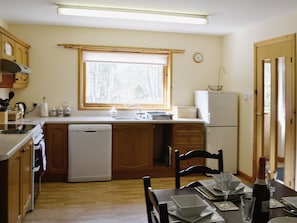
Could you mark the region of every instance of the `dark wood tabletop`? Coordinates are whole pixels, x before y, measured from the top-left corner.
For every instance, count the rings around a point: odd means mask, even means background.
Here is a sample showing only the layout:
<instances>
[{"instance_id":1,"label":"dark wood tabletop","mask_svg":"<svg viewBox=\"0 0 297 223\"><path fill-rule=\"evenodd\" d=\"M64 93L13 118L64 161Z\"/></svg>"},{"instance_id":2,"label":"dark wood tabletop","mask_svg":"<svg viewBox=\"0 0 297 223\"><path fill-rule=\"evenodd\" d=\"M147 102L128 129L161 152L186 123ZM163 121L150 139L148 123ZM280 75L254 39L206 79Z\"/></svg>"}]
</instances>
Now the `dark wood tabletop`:
<instances>
[{"instance_id":1,"label":"dark wood tabletop","mask_svg":"<svg viewBox=\"0 0 297 223\"><path fill-rule=\"evenodd\" d=\"M171 196L176 195L197 194L202 197L202 196L196 189L192 188L186 188L184 189L168 189L154 190L155 193L159 202L162 202L171 201L170 195ZM271 186L275 187L275 191L273 195L273 198L279 201L284 197L289 196L297 196L297 192L285 186L278 182L272 181ZM226 223L228 222L233 223L238 223L242 222L242 220L240 210L232 211L227 211L223 212L217 209L217 212L225 219ZM254 218L253 223L263 223L268 222L268 220L275 217L286 216L294 216L287 213L280 207L281 208L274 208L270 209L269 218L270 219L265 220L255 219ZM233 203L239 207L240 203L239 198L238 200L234 200ZM206 200L211 204L212 204L212 201ZM297 218L295 215L296 219L296 223L297 222ZM203 199L205 199L204 196Z\"/></svg>"}]
</instances>

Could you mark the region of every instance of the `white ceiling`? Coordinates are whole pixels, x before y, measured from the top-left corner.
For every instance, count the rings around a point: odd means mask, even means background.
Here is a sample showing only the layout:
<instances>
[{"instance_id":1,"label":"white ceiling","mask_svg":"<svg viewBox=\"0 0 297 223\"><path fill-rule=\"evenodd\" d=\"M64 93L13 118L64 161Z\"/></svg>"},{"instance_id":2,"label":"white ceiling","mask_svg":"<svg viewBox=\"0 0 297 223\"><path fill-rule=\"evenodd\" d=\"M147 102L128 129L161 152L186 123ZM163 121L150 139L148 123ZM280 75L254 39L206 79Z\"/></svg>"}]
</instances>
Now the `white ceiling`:
<instances>
[{"instance_id":1,"label":"white ceiling","mask_svg":"<svg viewBox=\"0 0 297 223\"><path fill-rule=\"evenodd\" d=\"M59 25L89 27L111 28L122 29L143 30L158 31L201 34L222 35L234 32L240 29L278 17L295 12L297 12L297 0L0 0L0 18L9 23ZM56 3L63 4L77 4L92 5L114 7L121 7L143 9L162 10L178 12L200 13L209 15L209 24L204 26L178 25L174 25L158 23L141 22L122 20L118 21L116 20L98 19L82 17L65 16L57 15Z\"/></svg>"}]
</instances>

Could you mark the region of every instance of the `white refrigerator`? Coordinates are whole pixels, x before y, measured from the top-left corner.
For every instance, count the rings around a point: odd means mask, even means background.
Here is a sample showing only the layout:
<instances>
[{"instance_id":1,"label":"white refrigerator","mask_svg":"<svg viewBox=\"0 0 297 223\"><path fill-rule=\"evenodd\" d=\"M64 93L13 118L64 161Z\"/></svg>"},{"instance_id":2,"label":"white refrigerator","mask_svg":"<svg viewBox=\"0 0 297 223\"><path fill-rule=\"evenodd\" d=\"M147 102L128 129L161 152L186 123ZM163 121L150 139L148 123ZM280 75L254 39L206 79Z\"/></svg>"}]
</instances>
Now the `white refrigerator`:
<instances>
[{"instance_id":1,"label":"white refrigerator","mask_svg":"<svg viewBox=\"0 0 297 223\"><path fill-rule=\"evenodd\" d=\"M238 159L238 94L231 92L200 91L195 91L195 105L198 109L198 117L204 120L206 128L206 150L212 153L217 153L218 149L223 149L223 154L224 172L231 172L237 175ZM207 165L214 168L217 168L217 163L214 159L206 162Z\"/></svg>"}]
</instances>

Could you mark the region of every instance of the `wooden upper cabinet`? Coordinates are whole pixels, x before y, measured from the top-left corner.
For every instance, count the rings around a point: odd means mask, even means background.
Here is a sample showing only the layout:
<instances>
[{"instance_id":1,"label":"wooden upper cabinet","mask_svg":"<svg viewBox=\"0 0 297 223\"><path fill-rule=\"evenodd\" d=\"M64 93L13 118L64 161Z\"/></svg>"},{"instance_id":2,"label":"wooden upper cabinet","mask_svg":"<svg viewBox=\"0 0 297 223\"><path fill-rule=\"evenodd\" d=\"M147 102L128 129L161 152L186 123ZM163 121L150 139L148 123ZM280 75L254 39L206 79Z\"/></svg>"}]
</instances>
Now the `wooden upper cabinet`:
<instances>
[{"instance_id":1,"label":"wooden upper cabinet","mask_svg":"<svg viewBox=\"0 0 297 223\"><path fill-rule=\"evenodd\" d=\"M28 56L28 48L27 48L24 46L18 43L16 43L15 48L15 58L16 62L20 63L27 66L29 65Z\"/></svg>"},{"instance_id":2,"label":"wooden upper cabinet","mask_svg":"<svg viewBox=\"0 0 297 223\"><path fill-rule=\"evenodd\" d=\"M2 54L1 56L2 58L14 61L16 58L15 50L16 46L16 41L4 34L2 34L2 44L1 42L2 48Z\"/></svg>"},{"instance_id":3,"label":"wooden upper cabinet","mask_svg":"<svg viewBox=\"0 0 297 223\"><path fill-rule=\"evenodd\" d=\"M0 48L0 58L2 58L17 62L26 66L29 66L29 50L30 46L21 40L11 34L7 31L0 27L0 43L1 41ZM0 83L0 88L23 88L27 87L29 80L29 75L27 74L18 73L14 74L7 74L3 73L2 77L2 81ZM6 75L4 78L3 77L5 75Z\"/></svg>"}]
</instances>

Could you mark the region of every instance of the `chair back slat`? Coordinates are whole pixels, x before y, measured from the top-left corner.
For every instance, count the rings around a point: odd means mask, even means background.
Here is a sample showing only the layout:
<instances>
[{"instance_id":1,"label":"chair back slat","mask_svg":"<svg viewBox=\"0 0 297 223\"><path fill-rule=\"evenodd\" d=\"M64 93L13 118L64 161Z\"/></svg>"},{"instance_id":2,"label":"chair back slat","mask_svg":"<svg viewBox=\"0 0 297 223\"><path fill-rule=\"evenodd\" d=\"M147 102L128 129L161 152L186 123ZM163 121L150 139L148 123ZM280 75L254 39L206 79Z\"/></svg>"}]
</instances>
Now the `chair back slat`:
<instances>
[{"instance_id":1,"label":"chair back slat","mask_svg":"<svg viewBox=\"0 0 297 223\"><path fill-rule=\"evenodd\" d=\"M221 172L223 172L223 152L220 148L217 153L211 153L207 151L203 150L191 150L183 154L180 154L179 150L175 150L175 180L176 188L181 188L180 181L180 177L195 174L207 175L208 174L217 174ZM208 167L209 166L203 165L198 165L194 164L185 168L186 169L180 169L181 163L182 162L186 160L194 159L195 158L208 159L212 159L217 160L218 164L217 169ZM196 182L192 182L185 186L190 186L192 187L198 185Z\"/></svg>"}]
</instances>

